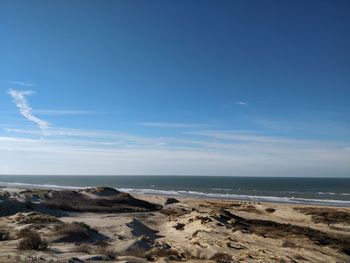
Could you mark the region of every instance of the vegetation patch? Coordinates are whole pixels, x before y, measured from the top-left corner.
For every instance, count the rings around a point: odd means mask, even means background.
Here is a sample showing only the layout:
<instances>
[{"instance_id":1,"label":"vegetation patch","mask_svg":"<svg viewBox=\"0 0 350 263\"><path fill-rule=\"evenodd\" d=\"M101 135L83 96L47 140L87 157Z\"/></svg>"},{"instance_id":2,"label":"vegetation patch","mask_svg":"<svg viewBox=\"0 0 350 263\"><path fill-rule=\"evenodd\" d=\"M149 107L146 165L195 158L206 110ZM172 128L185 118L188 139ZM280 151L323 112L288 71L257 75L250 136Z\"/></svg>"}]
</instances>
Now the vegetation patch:
<instances>
[{"instance_id":1,"label":"vegetation patch","mask_svg":"<svg viewBox=\"0 0 350 263\"><path fill-rule=\"evenodd\" d=\"M140 212L160 210L162 208L160 205L149 203L149 202L137 199L126 193L122 193L112 188L96 188L80 191L65 190L52 192L50 197L43 202L47 207L68 211L83 212L100 212L107 213L130 212ZM90 194L94 195L92 198Z\"/></svg>"},{"instance_id":2,"label":"vegetation patch","mask_svg":"<svg viewBox=\"0 0 350 263\"><path fill-rule=\"evenodd\" d=\"M117 253L113 247L112 247L108 244L102 241L96 243L96 251L98 254L106 256L108 259L113 260L117 255Z\"/></svg>"},{"instance_id":3,"label":"vegetation patch","mask_svg":"<svg viewBox=\"0 0 350 263\"><path fill-rule=\"evenodd\" d=\"M323 246L329 246L335 248L348 255L350 255L350 250L348 249L350 246L350 239L344 235L327 233L308 227L289 224L281 223L274 221L269 220L251 219L246 219L242 217L235 215L230 212L226 210L222 210L213 217L218 221L235 230L240 230L249 233L254 233L261 236L265 237L274 238L284 238L291 235L296 236L300 238L307 238L315 243L315 244Z\"/></svg>"},{"instance_id":4,"label":"vegetation patch","mask_svg":"<svg viewBox=\"0 0 350 263\"><path fill-rule=\"evenodd\" d=\"M26 189L24 190L19 192L19 195L27 198L36 199L44 199L48 197L51 191L52 190L42 189Z\"/></svg>"},{"instance_id":5,"label":"vegetation patch","mask_svg":"<svg viewBox=\"0 0 350 263\"><path fill-rule=\"evenodd\" d=\"M112 196L120 194L121 192L113 188L107 187L98 187L94 188L89 188L84 190L84 192L90 193L93 194L100 196Z\"/></svg>"},{"instance_id":6,"label":"vegetation patch","mask_svg":"<svg viewBox=\"0 0 350 263\"><path fill-rule=\"evenodd\" d=\"M341 211L338 209L327 208L305 207L295 207L294 210L295 210L302 213L307 215L311 215L312 221L316 223L334 224L341 223L346 224L350 224L350 212L345 211Z\"/></svg>"},{"instance_id":7,"label":"vegetation patch","mask_svg":"<svg viewBox=\"0 0 350 263\"><path fill-rule=\"evenodd\" d=\"M0 201L0 216L10 216L15 214L19 212L29 212L31 211L26 204L17 200L9 199L5 200L4 199L1 203Z\"/></svg>"},{"instance_id":8,"label":"vegetation patch","mask_svg":"<svg viewBox=\"0 0 350 263\"><path fill-rule=\"evenodd\" d=\"M31 212L26 214L24 213L19 213L14 217L14 221L20 224L39 224L58 223L62 223L60 220L55 217L50 215L37 212Z\"/></svg>"},{"instance_id":9,"label":"vegetation patch","mask_svg":"<svg viewBox=\"0 0 350 263\"><path fill-rule=\"evenodd\" d=\"M48 243L45 238L41 237L41 235L35 231L29 230L24 229L19 232L17 236L18 236L19 240L18 247L19 250L46 250L48 247Z\"/></svg>"},{"instance_id":10,"label":"vegetation patch","mask_svg":"<svg viewBox=\"0 0 350 263\"><path fill-rule=\"evenodd\" d=\"M87 243L91 243L99 241L102 241L107 239L107 237L101 234L96 230L92 228L88 225L84 223L80 222L73 222L71 223L66 223L60 224L55 227L55 235L59 236L58 237L55 241L56 242L68 242Z\"/></svg>"}]
</instances>

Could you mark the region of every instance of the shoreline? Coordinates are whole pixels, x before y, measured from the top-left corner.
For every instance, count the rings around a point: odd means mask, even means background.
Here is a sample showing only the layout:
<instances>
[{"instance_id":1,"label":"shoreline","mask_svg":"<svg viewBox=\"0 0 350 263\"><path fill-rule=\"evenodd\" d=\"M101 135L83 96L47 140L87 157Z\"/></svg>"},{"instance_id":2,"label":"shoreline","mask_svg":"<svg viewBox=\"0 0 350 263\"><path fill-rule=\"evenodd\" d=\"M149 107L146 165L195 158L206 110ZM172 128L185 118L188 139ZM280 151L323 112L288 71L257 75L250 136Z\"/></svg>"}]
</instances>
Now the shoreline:
<instances>
[{"instance_id":1,"label":"shoreline","mask_svg":"<svg viewBox=\"0 0 350 263\"><path fill-rule=\"evenodd\" d=\"M227 193L226 194L220 193L208 193L193 191L173 190L153 189L149 188L145 189L129 188L114 188L114 189L136 195L142 194L149 195L166 196L164 197L174 196L181 198L209 199L218 200L245 201L267 203L287 204L296 205L298 204L305 205L330 206L335 207L350 207L350 200L326 199L307 198L282 196L265 196L243 195ZM40 184L18 183L10 183L0 182L0 188L10 188L35 189L58 190L78 190L92 188L97 186L88 186L84 187L78 186L65 186L45 184L41 185Z\"/></svg>"}]
</instances>

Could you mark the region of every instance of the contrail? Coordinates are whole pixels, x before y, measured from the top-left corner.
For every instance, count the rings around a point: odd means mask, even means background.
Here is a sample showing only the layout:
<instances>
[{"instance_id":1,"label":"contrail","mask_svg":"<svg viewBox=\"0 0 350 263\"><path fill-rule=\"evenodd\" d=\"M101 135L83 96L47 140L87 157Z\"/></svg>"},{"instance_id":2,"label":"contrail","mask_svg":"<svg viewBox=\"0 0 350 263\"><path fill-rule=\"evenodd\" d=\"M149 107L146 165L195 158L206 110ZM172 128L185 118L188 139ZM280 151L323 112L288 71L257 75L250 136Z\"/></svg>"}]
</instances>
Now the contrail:
<instances>
[{"instance_id":1,"label":"contrail","mask_svg":"<svg viewBox=\"0 0 350 263\"><path fill-rule=\"evenodd\" d=\"M29 105L27 101L26 97L33 94L34 92L29 90L25 91L15 90L11 89L7 92L13 99L13 100L20 112L20 114L30 121L31 121L37 124L41 130L45 130L49 127L49 123L36 117L32 114L32 109Z\"/></svg>"}]
</instances>

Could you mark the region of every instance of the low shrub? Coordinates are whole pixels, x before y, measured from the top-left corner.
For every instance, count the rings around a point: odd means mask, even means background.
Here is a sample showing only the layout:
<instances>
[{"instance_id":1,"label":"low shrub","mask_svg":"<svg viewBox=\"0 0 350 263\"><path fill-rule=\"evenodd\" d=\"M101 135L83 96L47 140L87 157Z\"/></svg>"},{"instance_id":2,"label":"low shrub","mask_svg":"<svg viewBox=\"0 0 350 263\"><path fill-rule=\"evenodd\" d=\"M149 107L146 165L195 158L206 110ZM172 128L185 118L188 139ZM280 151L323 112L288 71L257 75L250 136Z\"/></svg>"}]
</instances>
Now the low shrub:
<instances>
[{"instance_id":1,"label":"low shrub","mask_svg":"<svg viewBox=\"0 0 350 263\"><path fill-rule=\"evenodd\" d=\"M18 238L20 238L18 246L18 249L23 250L46 250L48 247L48 243L45 238L41 237L42 236L38 233L34 231L30 230L21 230L18 234Z\"/></svg>"},{"instance_id":2,"label":"low shrub","mask_svg":"<svg viewBox=\"0 0 350 263\"><path fill-rule=\"evenodd\" d=\"M104 242L99 242L95 245L97 245L96 252L101 255L107 256L108 258L112 260L113 258L114 260L117 255L117 254L113 247Z\"/></svg>"},{"instance_id":3,"label":"low shrub","mask_svg":"<svg viewBox=\"0 0 350 263\"><path fill-rule=\"evenodd\" d=\"M109 238L104 235L99 233L97 230L82 222L73 222L71 223L67 223L57 224L54 229L54 233L57 237L52 241L55 242L63 242L84 243L93 243L106 240Z\"/></svg>"},{"instance_id":4,"label":"low shrub","mask_svg":"<svg viewBox=\"0 0 350 263\"><path fill-rule=\"evenodd\" d=\"M71 222L73 223L68 223L57 225L55 229L57 234L63 234L61 235L68 234L73 234L80 235L88 237L90 231L97 233L97 231L86 224L81 222Z\"/></svg>"}]
</instances>

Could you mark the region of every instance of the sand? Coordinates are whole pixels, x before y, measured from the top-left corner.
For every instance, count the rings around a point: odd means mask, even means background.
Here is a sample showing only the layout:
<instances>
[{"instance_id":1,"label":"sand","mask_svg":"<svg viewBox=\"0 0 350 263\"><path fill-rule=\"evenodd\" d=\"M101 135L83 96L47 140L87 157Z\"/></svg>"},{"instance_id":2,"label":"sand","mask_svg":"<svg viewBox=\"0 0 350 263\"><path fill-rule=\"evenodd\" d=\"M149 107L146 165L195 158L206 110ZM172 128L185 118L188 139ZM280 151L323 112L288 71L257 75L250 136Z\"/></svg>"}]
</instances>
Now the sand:
<instances>
[{"instance_id":1,"label":"sand","mask_svg":"<svg viewBox=\"0 0 350 263\"><path fill-rule=\"evenodd\" d=\"M83 192L84 197L103 199L103 207L96 212L72 211L40 206L51 195L38 189L35 195L26 193L21 189L10 189L2 188L0 192L0 228L9 232L8 240L0 241L0 262L99 262L103 261L114 262L197 262L350 262L350 208L286 204L245 202L229 200L178 198L179 203L165 204L169 197L139 194L125 199L125 195L113 196L117 193L108 193L108 188L99 195L95 190ZM40 234L50 245L43 251L18 249L19 239L18 234L21 229L30 229ZM12 204L11 209L3 205L10 199L25 205ZM117 211L121 207L121 212L112 212L108 207L107 200L113 200L111 207ZM5 213L8 208L11 214ZM85 223L79 225L72 222ZM124 201L120 201L122 196Z\"/></svg>"}]
</instances>

